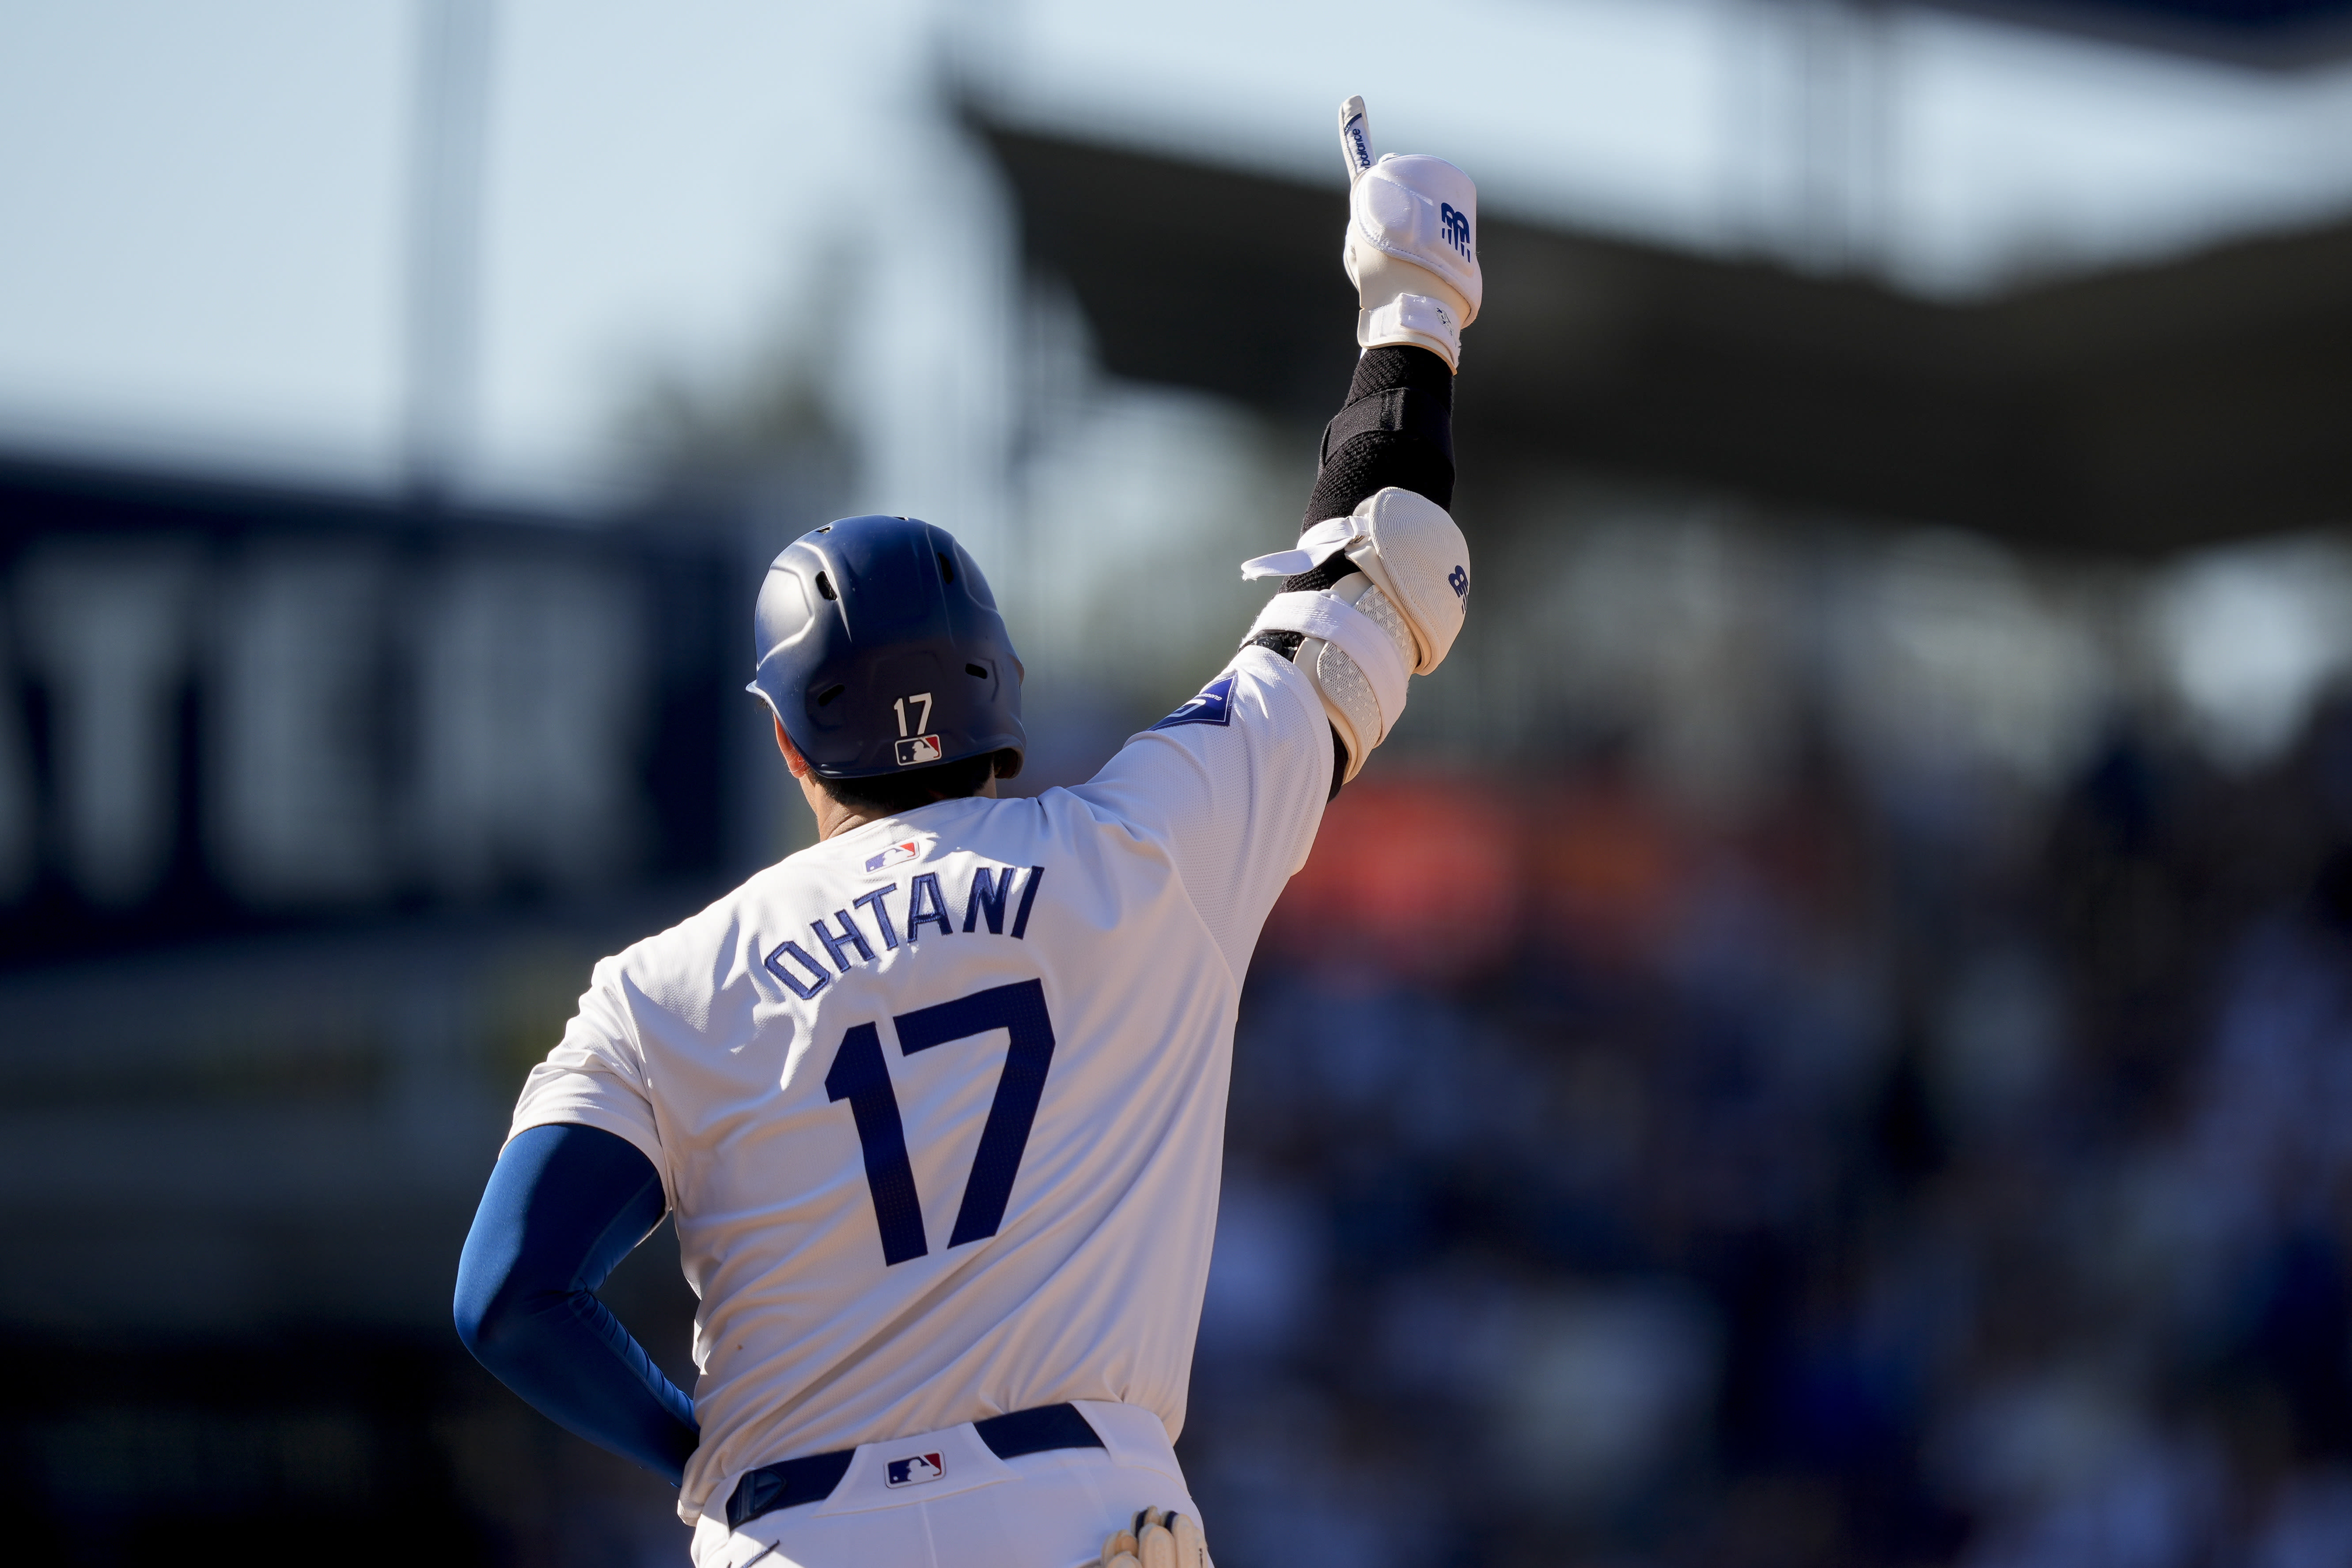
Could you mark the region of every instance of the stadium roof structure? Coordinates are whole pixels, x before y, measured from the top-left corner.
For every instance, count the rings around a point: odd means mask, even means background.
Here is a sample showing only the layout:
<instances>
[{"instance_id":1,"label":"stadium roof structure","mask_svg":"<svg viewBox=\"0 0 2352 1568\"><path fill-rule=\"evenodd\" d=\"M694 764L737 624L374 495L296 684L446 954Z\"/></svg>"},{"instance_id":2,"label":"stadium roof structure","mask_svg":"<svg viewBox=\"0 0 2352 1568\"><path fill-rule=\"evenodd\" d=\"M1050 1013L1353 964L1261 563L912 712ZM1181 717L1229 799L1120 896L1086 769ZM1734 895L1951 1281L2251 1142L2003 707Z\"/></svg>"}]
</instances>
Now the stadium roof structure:
<instances>
[{"instance_id":1,"label":"stadium roof structure","mask_svg":"<svg viewBox=\"0 0 2352 1568\"><path fill-rule=\"evenodd\" d=\"M2010 22L2083 34L2133 45L2208 56L2243 64L2291 68L2342 54L2352 42L2352 0L1927 0L1943 9L1973 13Z\"/></svg>"},{"instance_id":2,"label":"stadium roof structure","mask_svg":"<svg viewBox=\"0 0 2352 1568\"><path fill-rule=\"evenodd\" d=\"M1778 263L1714 258L1487 216L1481 239L1488 307L1468 336L1455 436L1486 487L1574 468L1701 482L1787 507L1862 518L1961 526L2045 548L2145 555L2229 537L2352 521L2352 224L2231 244L2181 260L2021 288L1981 302L1932 302L1852 276L1811 276ZM1343 388L1353 349L1336 328L1354 305L1336 257L1346 208L1339 180L1316 187L985 123L979 127L1010 178L1028 262L1070 284L1111 374L1222 393L1280 416L1321 420ZM1210 299L1200 287L1211 276L1233 279Z\"/></svg>"}]
</instances>

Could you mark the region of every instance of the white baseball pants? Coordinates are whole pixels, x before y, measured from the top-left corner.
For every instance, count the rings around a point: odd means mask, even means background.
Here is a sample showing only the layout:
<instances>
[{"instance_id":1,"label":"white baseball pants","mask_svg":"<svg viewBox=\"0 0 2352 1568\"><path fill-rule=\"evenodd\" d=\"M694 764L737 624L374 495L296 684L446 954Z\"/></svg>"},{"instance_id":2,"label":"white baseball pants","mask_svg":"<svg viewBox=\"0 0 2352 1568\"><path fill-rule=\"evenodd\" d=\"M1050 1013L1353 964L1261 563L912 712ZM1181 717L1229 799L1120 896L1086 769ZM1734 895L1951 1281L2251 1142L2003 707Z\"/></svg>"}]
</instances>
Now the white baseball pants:
<instances>
[{"instance_id":1,"label":"white baseball pants","mask_svg":"<svg viewBox=\"0 0 2352 1568\"><path fill-rule=\"evenodd\" d=\"M730 1531L721 1515L706 1514L695 1530L691 1550L695 1568L1091 1568L1107 1536L1148 1506L1199 1516L1159 1417L1140 1407L1096 1402L1076 1402L1106 1447L1052 1450L1002 1460L988 1449L970 1424L861 1447L839 1486L822 1502L774 1510ZM890 1485L895 1460L898 1475L929 1478ZM922 1458L910 1472L903 1463L910 1455Z\"/></svg>"}]
</instances>

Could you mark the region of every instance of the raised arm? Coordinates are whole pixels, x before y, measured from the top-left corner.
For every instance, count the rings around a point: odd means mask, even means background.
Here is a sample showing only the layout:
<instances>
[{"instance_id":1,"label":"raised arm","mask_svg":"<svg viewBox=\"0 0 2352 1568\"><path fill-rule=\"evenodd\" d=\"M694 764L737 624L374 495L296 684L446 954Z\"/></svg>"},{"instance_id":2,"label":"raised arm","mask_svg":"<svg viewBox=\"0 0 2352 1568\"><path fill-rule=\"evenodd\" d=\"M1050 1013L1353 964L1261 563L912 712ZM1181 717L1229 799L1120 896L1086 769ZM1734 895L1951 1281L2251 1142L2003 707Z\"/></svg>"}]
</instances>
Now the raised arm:
<instances>
[{"instance_id":1,"label":"raised arm","mask_svg":"<svg viewBox=\"0 0 2352 1568\"><path fill-rule=\"evenodd\" d=\"M1359 341L1363 350L1347 404L1324 434L1320 469L1298 547L1244 563L1244 575L1285 579L1226 669L1151 730L1132 739L1076 796L1168 847L1189 894L1237 973L1246 965L1267 912L1311 848L1327 795L1353 775L1402 714L1408 676L1435 669L1462 626L1470 578L1467 548L1444 509L1452 488L1451 392L1462 327L1476 310L1475 188L1461 172L1431 157L1370 159L1359 100L1342 112L1353 180L1345 260L1360 291Z\"/></svg>"},{"instance_id":2,"label":"raised arm","mask_svg":"<svg viewBox=\"0 0 2352 1568\"><path fill-rule=\"evenodd\" d=\"M1340 137L1351 183L1343 262L1360 296L1357 336L1362 352L1344 405L1325 428L1298 549L1260 558L1244 567L1249 576L1283 575L1282 591L1258 617L1249 640L1293 660L1314 682L1331 724L1334 748L1332 794L1357 773L1402 713L1408 675L1432 671L1446 655L1465 616L1469 582L1467 547L1448 515L1454 475L1451 417L1462 331L1475 319L1484 290L1475 252L1475 185L1451 163L1420 154L1373 159L1364 102L1351 98L1340 110Z\"/></svg>"}]
</instances>

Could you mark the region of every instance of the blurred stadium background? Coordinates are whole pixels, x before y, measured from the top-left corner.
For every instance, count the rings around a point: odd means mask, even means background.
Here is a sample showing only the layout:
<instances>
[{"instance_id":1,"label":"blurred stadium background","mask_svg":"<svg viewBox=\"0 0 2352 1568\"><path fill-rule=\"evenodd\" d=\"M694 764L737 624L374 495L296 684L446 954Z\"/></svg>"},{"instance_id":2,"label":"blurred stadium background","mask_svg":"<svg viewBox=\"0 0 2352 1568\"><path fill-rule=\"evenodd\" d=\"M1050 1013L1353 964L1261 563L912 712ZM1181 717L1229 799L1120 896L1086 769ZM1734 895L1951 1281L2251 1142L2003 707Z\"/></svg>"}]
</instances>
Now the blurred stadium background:
<instances>
[{"instance_id":1,"label":"blurred stadium background","mask_svg":"<svg viewBox=\"0 0 2352 1568\"><path fill-rule=\"evenodd\" d=\"M446 1323L456 1251L523 1068L552 1042L593 961L809 837L741 683L754 574L783 541L828 516L885 507L951 526L989 566L1029 661L1033 787L1076 781L1218 665L1258 599L1234 563L1288 542L1350 356L1331 107L1363 91L1380 146L1452 156L1482 181L1490 297L1460 384L1458 515L1479 550L1478 615L1276 913L1250 982L1186 1458L1223 1564L2311 1568L2352 1563L2352 7L2328 1L1467 0L1456 5L895 4L495 0L87 2L0 9L0 1517L24 1562L677 1563L666 1488L542 1423L472 1366ZM680 1376L690 1300L658 1236L607 1295Z\"/></svg>"}]
</instances>

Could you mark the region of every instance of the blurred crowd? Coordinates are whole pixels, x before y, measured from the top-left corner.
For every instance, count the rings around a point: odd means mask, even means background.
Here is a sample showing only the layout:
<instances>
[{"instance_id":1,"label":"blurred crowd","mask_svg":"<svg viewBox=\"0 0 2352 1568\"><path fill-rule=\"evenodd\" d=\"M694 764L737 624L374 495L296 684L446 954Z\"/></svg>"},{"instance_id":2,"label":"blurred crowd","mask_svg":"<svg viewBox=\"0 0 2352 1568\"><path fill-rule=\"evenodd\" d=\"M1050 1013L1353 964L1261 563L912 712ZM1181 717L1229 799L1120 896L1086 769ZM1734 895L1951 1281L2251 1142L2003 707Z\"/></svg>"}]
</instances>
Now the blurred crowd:
<instances>
[{"instance_id":1,"label":"blurred crowd","mask_svg":"<svg viewBox=\"0 0 2352 1568\"><path fill-rule=\"evenodd\" d=\"M2283 757L2234 773L2147 729L2116 731L2054 794L2033 795L1984 779L1864 776L1817 744L1774 799L1729 827L1675 812L1604 746L1558 766L1484 774L1374 769L1339 797L1255 964L1234 1054L1227 1180L1183 1453L1222 1561L1254 1565L1965 1564L1969 1568L2313 1568L2352 1562L2352 705L2325 706Z\"/></svg>"}]
</instances>

